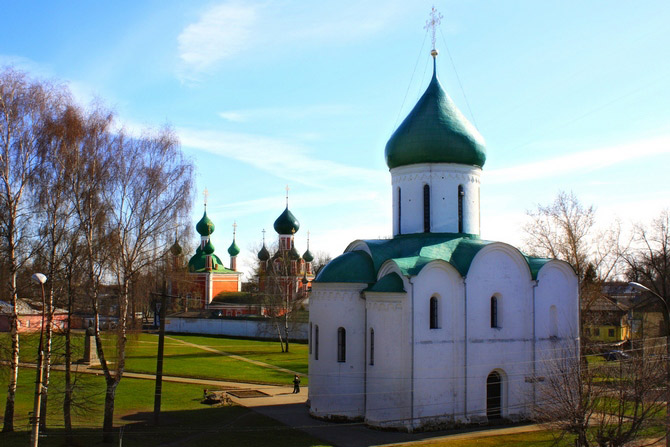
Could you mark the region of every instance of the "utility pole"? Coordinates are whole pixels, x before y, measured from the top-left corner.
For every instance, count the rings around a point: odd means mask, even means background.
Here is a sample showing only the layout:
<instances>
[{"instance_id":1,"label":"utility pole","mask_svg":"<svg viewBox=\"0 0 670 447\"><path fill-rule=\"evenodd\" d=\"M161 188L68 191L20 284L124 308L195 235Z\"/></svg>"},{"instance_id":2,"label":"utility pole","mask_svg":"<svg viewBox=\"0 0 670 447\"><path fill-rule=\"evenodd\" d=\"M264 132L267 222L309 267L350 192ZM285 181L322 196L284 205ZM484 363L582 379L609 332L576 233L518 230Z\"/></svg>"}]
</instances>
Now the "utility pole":
<instances>
[{"instance_id":1,"label":"utility pole","mask_svg":"<svg viewBox=\"0 0 670 447\"><path fill-rule=\"evenodd\" d=\"M164 350L165 324L165 319L167 303L167 298L178 298L178 296L171 295L167 295L164 287L162 293L152 292L152 295L160 295L161 299L159 313L160 322L156 372L155 387L154 414L154 425L158 425L160 418L162 387L163 366Z\"/></svg>"},{"instance_id":2,"label":"utility pole","mask_svg":"<svg viewBox=\"0 0 670 447\"><path fill-rule=\"evenodd\" d=\"M41 285L41 293L42 311L40 333L36 371L36 381L32 422L31 439L31 447L37 447L39 442L40 410L42 389L43 369L43 338L45 318L45 299L44 284L47 278L43 273L34 273L31 278L33 281Z\"/></svg>"}]
</instances>

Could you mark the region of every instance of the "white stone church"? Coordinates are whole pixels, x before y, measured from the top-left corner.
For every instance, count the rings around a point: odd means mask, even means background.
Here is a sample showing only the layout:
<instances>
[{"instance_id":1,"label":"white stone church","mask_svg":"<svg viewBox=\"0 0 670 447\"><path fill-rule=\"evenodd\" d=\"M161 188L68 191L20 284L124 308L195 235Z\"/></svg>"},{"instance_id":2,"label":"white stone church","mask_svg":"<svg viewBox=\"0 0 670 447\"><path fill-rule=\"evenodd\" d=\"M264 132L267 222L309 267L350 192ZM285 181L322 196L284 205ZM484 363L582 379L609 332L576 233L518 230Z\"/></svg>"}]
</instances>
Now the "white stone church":
<instances>
[{"instance_id":1,"label":"white stone church","mask_svg":"<svg viewBox=\"0 0 670 447\"><path fill-rule=\"evenodd\" d=\"M578 279L569 264L559 260L531 258L506 243L480 240L480 177L486 157L483 138L461 113L441 87L436 74L434 61L433 77L423 96L387 143L385 155L390 170L393 193L393 239L355 240L342 254L322 269L316 278L310 300L309 397L311 415L322 418L363 420L371 426L410 429L453 423L479 423L501 418L515 420L528 417L537 396L537 382L543 380L542 361L578 342Z\"/></svg>"}]
</instances>

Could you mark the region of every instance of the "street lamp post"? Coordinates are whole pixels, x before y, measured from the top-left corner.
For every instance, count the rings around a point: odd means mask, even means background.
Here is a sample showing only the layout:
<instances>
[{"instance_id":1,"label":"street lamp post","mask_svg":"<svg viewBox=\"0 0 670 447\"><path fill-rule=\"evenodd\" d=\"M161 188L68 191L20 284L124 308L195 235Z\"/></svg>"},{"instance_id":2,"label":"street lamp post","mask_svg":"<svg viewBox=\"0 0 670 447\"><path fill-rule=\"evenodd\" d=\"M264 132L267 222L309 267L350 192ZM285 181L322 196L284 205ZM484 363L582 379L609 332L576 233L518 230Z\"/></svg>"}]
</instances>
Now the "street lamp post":
<instances>
[{"instance_id":1,"label":"street lamp post","mask_svg":"<svg viewBox=\"0 0 670 447\"><path fill-rule=\"evenodd\" d=\"M649 293L660 301L663 305L663 316L666 333L666 390L665 396L666 402L666 447L670 447L670 307L668 301L660 295L642 284L635 282L629 282L629 284L632 288L640 291Z\"/></svg>"},{"instance_id":2,"label":"street lamp post","mask_svg":"<svg viewBox=\"0 0 670 447\"><path fill-rule=\"evenodd\" d=\"M44 284L47 278L43 273L36 273L31 276L32 281L41 285L42 312L39 343L36 370L36 380L32 423L33 423L31 434L31 447L37 447L38 445L40 418L40 412L43 372L43 338L45 318L45 299Z\"/></svg>"}]
</instances>

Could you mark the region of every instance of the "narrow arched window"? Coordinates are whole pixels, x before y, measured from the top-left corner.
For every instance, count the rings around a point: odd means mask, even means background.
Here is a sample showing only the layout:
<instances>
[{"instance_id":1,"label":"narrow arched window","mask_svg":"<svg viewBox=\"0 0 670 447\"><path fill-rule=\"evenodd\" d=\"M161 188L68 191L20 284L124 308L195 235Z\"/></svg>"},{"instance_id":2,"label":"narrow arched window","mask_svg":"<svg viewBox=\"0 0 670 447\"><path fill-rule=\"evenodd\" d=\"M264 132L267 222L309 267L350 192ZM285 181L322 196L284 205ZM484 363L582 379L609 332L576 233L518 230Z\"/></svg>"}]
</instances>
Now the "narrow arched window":
<instances>
[{"instance_id":1,"label":"narrow arched window","mask_svg":"<svg viewBox=\"0 0 670 447\"><path fill-rule=\"evenodd\" d=\"M430 329L435 329L439 328L438 323L438 301L437 297L431 297L430 300Z\"/></svg>"},{"instance_id":2,"label":"narrow arched window","mask_svg":"<svg viewBox=\"0 0 670 447\"><path fill-rule=\"evenodd\" d=\"M315 325L315 329L314 346L315 360L319 360L319 329L318 325Z\"/></svg>"},{"instance_id":3,"label":"narrow arched window","mask_svg":"<svg viewBox=\"0 0 670 447\"><path fill-rule=\"evenodd\" d=\"M458 185L458 231L459 233L463 233L463 205L465 193L462 185Z\"/></svg>"},{"instance_id":4,"label":"narrow arched window","mask_svg":"<svg viewBox=\"0 0 670 447\"><path fill-rule=\"evenodd\" d=\"M427 183L423 188L424 222L424 232L430 232L430 187Z\"/></svg>"},{"instance_id":5,"label":"narrow arched window","mask_svg":"<svg viewBox=\"0 0 670 447\"><path fill-rule=\"evenodd\" d=\"M312 331L312 322L310 322L309 326L308 345L309 354L311 355L312 353L313 336Z\"/></svg>"},{"instance_id":6,"label":"narrow arched window","mask_svg":"<svg viewBox=\"0 0 670 447\"><path fill-rule=\"evenodd\" d=\"M401 223L402 212L401 214L402 207L402 198L401 189L402 188L398 187L398 205L397 203L398 215L397 217L398 221L398 234L402 234Z\"/></svg>"},{"instance_id":7,"label":"narrow arched window","mask_svg":"<svg viewBox=\"0 0 670 447\"><path fill-rule=\"evenodd\" d=\"M338 362L346 362L346 331L343 327L339 327L337 334L337 341L338 345L337 354Z\"/></svg>"},{"instance_id":8,"label":"narrow arched window","mask_svg":"<svg viewBox=\"0 0 670 447\"><path fill-rule=\"evenodd\" d=\"M375 347L374 342L375 344L374 335L374 330L372 327L370 330L370 365L374 365L374 349Z\"/></svg>"},{"instance_id":9,"label":"narrow arched window","mask_svg":"<svg viewBox=\"0 0 670 447\"><path fill-rule=\"evenodd\" d=\"M490 301L490 324L491 328L497 328L499 327L498 308L498 301L497 297L493 296Z\"/></svg>"}]
</instances>

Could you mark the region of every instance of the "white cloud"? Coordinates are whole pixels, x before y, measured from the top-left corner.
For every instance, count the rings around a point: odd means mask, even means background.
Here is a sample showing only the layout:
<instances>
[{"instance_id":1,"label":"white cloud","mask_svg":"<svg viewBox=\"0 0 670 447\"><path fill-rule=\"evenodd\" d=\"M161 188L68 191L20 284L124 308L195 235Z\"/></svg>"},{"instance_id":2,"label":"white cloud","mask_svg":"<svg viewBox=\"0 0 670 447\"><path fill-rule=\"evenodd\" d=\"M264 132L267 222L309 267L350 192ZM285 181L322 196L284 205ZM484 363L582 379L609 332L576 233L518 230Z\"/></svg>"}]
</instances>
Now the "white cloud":
<instances>
[{"instance_id":1,"label":"white cloud","mask_svg":"<svg viewBox=\"0 0 670 447\"><path fill-rule=\"evenodd\" d=\"M331 181L355 180L357 182L368 182L374 184L385 184L388 174L384 172L342 164L334 161L320 159L313 156L310 149L292 142L274 138L248 134L180 128L177 132L184 146L206 151L221 156L231 158L290 181L321 188Z\"/></svg>"},{"instance_id":2,"label":"white cloud","mask_svg":"<svg viewBox=\"0 0 670 447\"><path fill-rule=\"evenodd\" d=\"M551 159L523 164L512 167L493 170L486 173L486 183L491 184L513 183L524 181L543 179L563 176L570 173L583 172L589 172L627 161L662 154L670 154L670 136L667 135L650 139L634 141L630 143L573 153Z\"/></svg>"},{"instance_id":3,"label":"white cloud","mask_svg":"<svg viewBox=\"0 0 670 447\"><path fill-rule=\"evenodd\" d=\"M252 29L257 17L256 7L234 3L225 3L214 6L203 12L198 21L185 27L178 37L178 43L179 57L187 72L196 73L205 72L222 60L236 54L246 48L252 34Z\"/></svg>"},{"instance_id":4,"label":"white cloud","mask_svg":"<svg viewBox=\"0 0 670 447\"><path fill-rule=\"evenodd\" d=\"M269 107L253 109L226 111L219 113L219 116L226 120L233 122L247 122L255 120L264 120L276 118L280 118L283 120L295 120L307 117L314 117L315 115L324 116L329 116L348 115L356 112L353 107L342 105L317 104L315 105L288 107Z\"/></svg>"}]
</instances>

